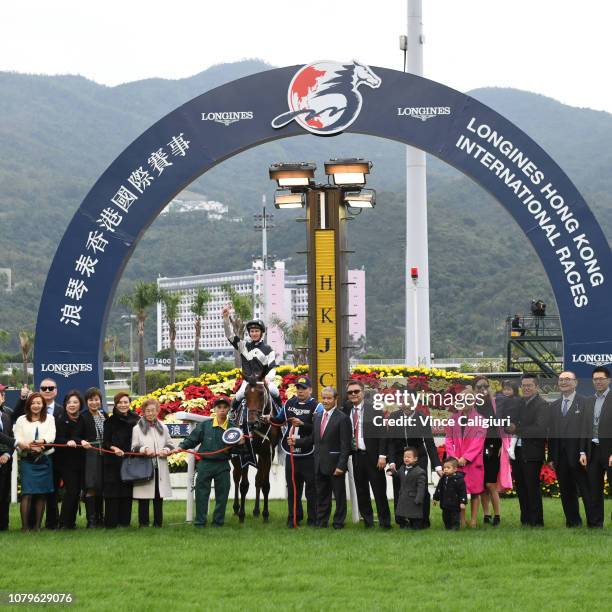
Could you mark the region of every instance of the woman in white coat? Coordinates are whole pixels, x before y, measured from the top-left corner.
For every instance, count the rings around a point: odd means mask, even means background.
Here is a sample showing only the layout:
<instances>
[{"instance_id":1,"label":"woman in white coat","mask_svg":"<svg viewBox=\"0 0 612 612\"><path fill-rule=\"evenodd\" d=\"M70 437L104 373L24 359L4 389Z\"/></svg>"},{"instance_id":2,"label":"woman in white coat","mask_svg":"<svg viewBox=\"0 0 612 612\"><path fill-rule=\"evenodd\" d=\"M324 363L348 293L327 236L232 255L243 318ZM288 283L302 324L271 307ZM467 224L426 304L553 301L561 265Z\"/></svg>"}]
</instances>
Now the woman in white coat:
<instances>
[{"instance_id":1,"label":"woman in white coat","mask_svg":"<svg viewBox=\"0 0 612 612\"><path fill-rule=\"evenodd\" d=\"M154 467L154 476L152 480L133 485L133 498L139 500L138 514L140 527L149 526L149 500L153 500L153 527L161 527L163 522L163 499L172 495L167 457L174 449L168 429L165 425L158 420L160 406L158 400L150 398L144 401L141 407L142 416L132 430L132 451L143 453L150 457Z\"/></svg>"}]
</instances>

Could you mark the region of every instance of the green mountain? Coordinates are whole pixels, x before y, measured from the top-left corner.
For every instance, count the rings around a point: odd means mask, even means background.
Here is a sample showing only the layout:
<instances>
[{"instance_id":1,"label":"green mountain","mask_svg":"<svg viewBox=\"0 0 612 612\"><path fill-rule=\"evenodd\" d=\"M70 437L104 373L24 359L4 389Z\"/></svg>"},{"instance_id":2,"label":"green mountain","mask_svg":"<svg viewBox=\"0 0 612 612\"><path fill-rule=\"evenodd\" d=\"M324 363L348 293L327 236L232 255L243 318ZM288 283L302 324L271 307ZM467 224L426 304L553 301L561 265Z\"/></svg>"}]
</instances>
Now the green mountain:
<instances>
[{"instance_id":1,"label":"green mountain","mask_svg":"<svg viewBox=\"0 0 612 612\"><path fill-rule=\"evenodd\" d=\"M54 251L69 221L94 181L126 146L156 120L184 102L221 83L270 68L264 63L253 60L216 66L190 78L174 81L155 78L108 88L74 75L55 77L0 73L0 240L0 268L12 268L14 290L10 295L0 290L0 328L12 333L10 350L17 350L17 331L22 328L33 329L42 286ZM313 160L319 163L330 157L361 156L375 162L369 184L378 190L378 206L355 220L350 227L352 265L367 269L368 349L391 357L401 355L403 331L403 247L405 226L404 147L396 143L352 134L324 140L306 135L257 147L223 163L193 183L189 189L228 204L231 216L243 216L244 225L208 220L201 213L162 216L150 227L127 266L119 291L126 291L138 279L231 270L250 266L251 256L260 251L260 234L253 230L249 216L260 208L262 193L271 201L273 186L266 175L269 163L286 160ZM500 205L464 176L434 158L429 158L428 169L432 350L438 355L503 354L502 325L506 315L526 311L532 297L543 298L554 312L554 301L545 274L529 243ZM612 150L612 114L569 107L543 96L511 89L486 88L470 94L505 115L541 144L569 174L595 213L608 237L612 237ZM293 221L295 215L285 212L275 215L275 227L269 235L269 251L287 262L291 274L304 271L304 256L295 254L305 246L304 226ZM126 335L116 308L112 313L107 334ZM153 351L153 315L148 325L148 345Z\"/></svg>"}]
</instances>

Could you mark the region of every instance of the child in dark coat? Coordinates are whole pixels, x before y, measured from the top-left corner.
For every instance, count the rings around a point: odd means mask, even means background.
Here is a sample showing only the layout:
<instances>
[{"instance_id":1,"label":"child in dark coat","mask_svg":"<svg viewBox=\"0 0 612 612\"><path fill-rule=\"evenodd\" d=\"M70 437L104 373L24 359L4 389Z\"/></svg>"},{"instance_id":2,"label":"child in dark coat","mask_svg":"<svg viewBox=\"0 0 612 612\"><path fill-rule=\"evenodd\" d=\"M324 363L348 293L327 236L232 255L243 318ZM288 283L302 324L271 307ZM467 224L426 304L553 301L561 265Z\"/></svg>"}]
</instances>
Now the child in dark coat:
<instances>
[{"instance_id":1,"label":"child in dark coat","mask_svg":"<svg viewBox=\"0 0 612 612\"><path fill-rule=\"evenodd\" d=\"M417 465L418 459L418 449L411 447L404 449L404 465L399 468L396 475L400 483L400 489L397 506L396 513L401 528L422 529L424 525L423 522L423 502L425 497L427 485L427 476L425 471Z\"/></svg>"},{"instance_id":2,"label":"child in dark coat","mask_svg":"<svg viewBox=\"0 0 612 612\"><path fill-rule=\"evenodd\" d=\"M442 510L444 525L447 530L456 530L460 529L460 511L466 507L467 501L466 487L463 473L458 471L458 462L456 458L450 457L443 464L443 475L438 484L433 497L434 506L439 502Z\"/></svg>"}]
</instances>

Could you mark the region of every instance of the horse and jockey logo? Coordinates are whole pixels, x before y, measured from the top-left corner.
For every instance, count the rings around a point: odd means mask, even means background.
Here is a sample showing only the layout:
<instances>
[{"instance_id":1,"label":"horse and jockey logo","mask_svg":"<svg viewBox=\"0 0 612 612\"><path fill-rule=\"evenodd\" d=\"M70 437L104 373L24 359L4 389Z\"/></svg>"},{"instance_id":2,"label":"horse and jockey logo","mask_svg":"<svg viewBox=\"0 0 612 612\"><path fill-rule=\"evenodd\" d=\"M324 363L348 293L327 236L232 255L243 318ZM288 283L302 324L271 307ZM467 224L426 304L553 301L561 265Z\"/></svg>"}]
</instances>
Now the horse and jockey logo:
<instances>
[{"instance_id":1,"label":"horse and jockey logo","mask_svg":"<svg viewBox=\"0 0 612 612\"><path fill-rule=\"evenodd\" d=\"M320 61L302 67L294 76L288 88L288 105L290 110L275 117L270 124L275 128L281 128L294 120L305 129L315 134L328 135L335 134L348 128L357 118L361 109L363 99L358 87L365 85L374 89L380 87L381 79L369 67L356 61L341 63L329 61Z\"/></svg>"}]
</instances>

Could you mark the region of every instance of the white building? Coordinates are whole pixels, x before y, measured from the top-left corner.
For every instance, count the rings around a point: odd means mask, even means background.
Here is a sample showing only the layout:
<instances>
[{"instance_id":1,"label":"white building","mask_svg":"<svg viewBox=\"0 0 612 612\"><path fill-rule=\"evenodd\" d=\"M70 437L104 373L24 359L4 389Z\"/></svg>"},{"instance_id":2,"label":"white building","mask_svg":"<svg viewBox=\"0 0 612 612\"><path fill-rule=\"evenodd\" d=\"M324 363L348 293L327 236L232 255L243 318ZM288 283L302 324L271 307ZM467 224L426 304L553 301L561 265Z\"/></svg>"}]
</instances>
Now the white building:
<instances>
[{"instance_id":1,"label":"white building","mask_svg":"<svg viewBox=\"0 0 612 612\"><path fill-rule=\"evenodd\" d=\"M233 352L223 332L222 308L230 303L229 295L223 286L229 283L239 294L253 296L255 317L265 319L268 328L267 341L276 352L279 363L286 349L283 335L277 327L269 323L275 316L284 321L293 322L300 315L308 315L308 291L305 275L290 276L285 274L285 265L283 261L274 262L274 268L263 271L262 260L255 260L251 269L222 273L172 278L157 278L158 287L170 292L183 292L177 323L176 350L180 351L193 350L195 341L195 317L190 309L198 287L206 288L213 296L202 322L200 349L211 353L214 358L224 357L233 358ZM349 297L349 312L354 315L349 318L349 333L355 339L365 335L365 270L349 270ZM169 347L168 326L162 306L157 304L157 351ZM265 302L266 317L262 316Z\"/></svg>"}]
</instances>

